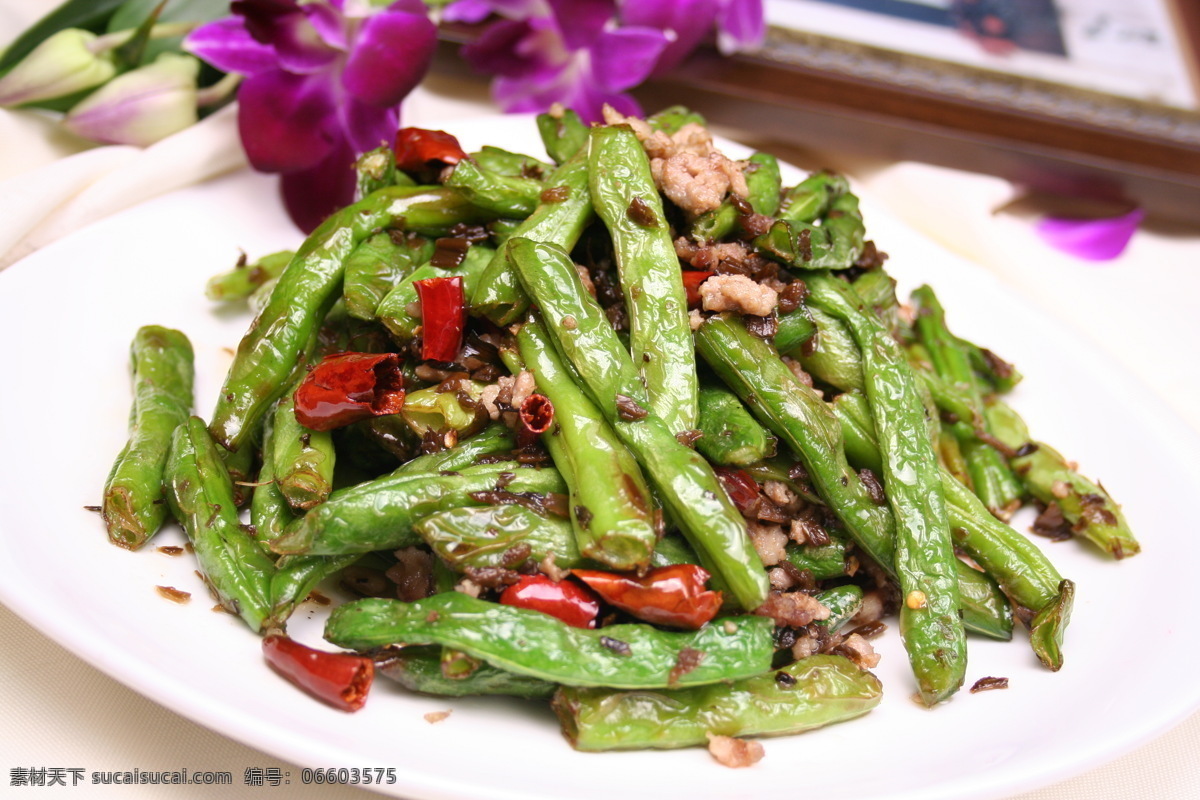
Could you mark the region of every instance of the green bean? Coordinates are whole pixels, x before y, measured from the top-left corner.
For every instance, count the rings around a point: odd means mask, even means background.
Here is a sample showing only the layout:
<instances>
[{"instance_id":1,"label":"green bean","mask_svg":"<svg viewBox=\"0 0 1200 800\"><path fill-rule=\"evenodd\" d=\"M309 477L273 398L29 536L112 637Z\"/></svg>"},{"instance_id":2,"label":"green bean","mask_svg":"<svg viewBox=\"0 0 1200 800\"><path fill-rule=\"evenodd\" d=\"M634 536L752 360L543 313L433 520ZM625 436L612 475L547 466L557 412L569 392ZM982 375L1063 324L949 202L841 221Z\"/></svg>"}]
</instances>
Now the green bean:
<instances>
[{"instance_id":1,"label":"green bean","mask_svg":"<svg viewBox=\"0 0 1200 800\"><path fill-rule=\"evenodd\" d=\"M574 110L559 108L537 115L536 124L547 154L558 164L563 164L573 157L581 150L585 151L588 138L588 128Z\"/></svg>"},{"instance_id":2,"label":"green bean","mask_svg":"<svg viewBox=\"0 0 1200 800\"><path fill-rule=\"evenodd\" d=\"M168 514L164 501L164 474L173 431L187 419L191 410L193 390L193 349L187 337L178 331L156 326L145 326L137 331L130 347L133 396L129 420L129 437L113 464L105 483L101 510L110 541L128 549L137 549L158 531Z\"/></svg>"},{"instance_id":3,"label":"green bean","mask_svg":"<svg viewBox=\"0 0 1200 800\"><path fill-rule=\"evenodd\" d=\"M517 336L520 356L535 377L539 391L550 400L554 408L553 428L541 436L569 486L571 515L580 553L613 569L628 570L645 568L658 538L655 527L653 502L647 484L637 461L618 437L597 407L575 383L570 371L563 363L545 329L535 317L522 326Z\"/></svg>"},{"instance_id":4,"label":"green bean","mask_svg":"<svg viewBox=\"0 0 1200 800\"><path fill-rule=\"evenodd\" d=\"M843 176L831 172L821 171L812 174L803 181L785 192L782 209L777 216L792 222L811 223L826 215L837 198L849 192L849 184Z\"/></svg>"},{"instance_id":5,"label":"green bean","mask_svg":"<svg viewBox=\"0 0 1200 800\"><path fill-rule=\"evenodd\" d=\"M841 585L818 593L814 597L830 611L830 616L824 620L819 620L814 623L826 629L831 632L835 632L859 612L863 603L863 592L860 586L852 584Z\"/></svg>"},{"instance_id":6,"label":"green bean","mask_svg":"<svg viewBox=\"0 0 1200 800\"><path fill-rule=\"evenodd\" d=\"M1039 610L1053 597L1057 597L1061 578L1037 548L991 515L965 486L960 483L944 468L939 469L946 502L947 516L953 540L984 568L991 580L1020 606ZM873 421L867 401L859 395L844 394L835 399L834 405L848 442L855 439L856 447L846 449L854 462L874 470L881 470L881 457ZM977 573L959 562L959 585L964 607L1004 608L1008 604L978 578ZM1011 638L1011 614L1003 613L976 615L976 619L1000 621L989 626L970 626L974 632L1005 639ZM1033 613L1022 613L1027 623Z\"/></svg>"},{"instance_id":7,"label":"green bean","mask_svg":"<svg viewBox=\"0 0 1200 800\"><path fill-rule=\"evenodd\" d=\"M1057 504L1073 532L1082 535L1102 550L1118 560L1139 553L1141 547L1129 527L1119 506L1101 485L1080 474L1062 455L1048 445L1031 440L1024 422L1017 413L1004 403L996 402L984 409L998 439L1018 452L1012 461L1014 471L1029 493L1044 505Z\"/></svg>"},{"instance_id":8,"label":"green bean","mask_svg":"<svg viewBox=\"0 0 1200 800\"><path fill-rule=\"evenodd\" d=\"M307 599L318 584L358 561L363 554L352 554L340 556L318 556L306 555L281 557L276 564L276 571L271 579L269 588L270 606L270 615L265 627L282 627L298 605Z\"/></svg>"},{"instance_id":9,"label":"green bean","mask_svg":"<svg viewBox=\"0 0 1200 800\"><path fill-rule=\"evenodd\" d=\"M531 156L512 152L499 148L485 145L481 150L470 154L470 158L486 171L508 177L520 177L541 180L552 172L553 166Z\"/></svg>"},{"instance_id":10,"label":"green bean","mask_svg":"<svg viewBox=\"0 0 1200 800\"><path fill-rule=\"evenodd\" d=\"M206 285L206 295L209 300L218 301L246 300L269 281L277 279L294 255L293 251L280 251L262 257L252 263L245 263L244 256L233 270L213 276Z\"/></svg>"},{"instance_id":11,"label":"green bean","mask_svg":"<svg viewBox=\"0 0 1200 800\"><path fill-rule=\"evenodd\" d=\"M757 422L735 395L722 385L707 383L700 386L698 428L703 434L696 442L696 448L712 463L730 466L744 466L773 456L776 449L775 437Z\"/></svg>"},{"instance_id":12,"label":"green bean","mask_svg":"<svg viewBox=\"0 0 1200 800\"><path fill-rule=\"evenodd\" d=\"M779 351L799 359L804 369L814 377L842 391L863 391L862 359L858 346L848 328L837 319L819 307L807 305L807 313L816 330L812 342L798 351Z\"/></svg>"},{"instance_id":13,"label":"green bean","mask_svg":"<svg viewBox=\"0 0 1200 800\"><path fill-rule=\"evenodd\" d=\"M719 315L709 318L696 333L697 350L709 365L746 402L761 422L780 437L804 464L816 488L837 516L857 546L891 575L895 576L895 520L886 508L877 505L847 462L839 420L813 390L799 383L767 343L748 334L740 320ZM968 581L973 602L964 604L964 621L971 631L994 637L1012 627L1001 598L998 602L985 577L963 565L955 568L959 582ZM876 465L880 459L876 447L874 457Z\"/></svg>"},{"instance_id":14,"label":"green bean","mask_svg":"<svg viewBox=\"0 0 1200 800\"><path fill-rule=\"evenodd\" d=\"M711 574L722 576L740 607L753 610L765 600L769 588L762 565L749 540L743 520L702 456L679 442L660 418L647 410L647 395L628 352L624 350L597 302L586 292L569 256L559 248L518 238L506 244L526 290L538 305L559 352L583 382L588 393L656 487L669 514L681 528Z\"/></svg>"},{"instance_id":15,"label":"green bean","mask_svg":"<svg viewBox=\"0 0 1200 800\"><path fill-rule=\"evenodd\" d=\"M460 264L453 267L439 267L427 263L412 271L383 297L376 308L376 316L397 343L406 344L416 337L422 324L416 282L433 278L458 277L463 279L464 297L469 297L471 292L478 284L495 251L485 245L477 244L469 248Z\"/></svg>"},{"instance_id":16,"label":"green bean","mask_svg":"<svg viewBox=\"0 0 1200 800\"><path fill-rule=\"evenodd\" d=\"M674 105L666 108L646 118L646 123L654 130L670 135L676 133L688 124L703 126L707 124L705 119L701 114L694 112L682 105Z\"/></svg>"},{"instance_id":17,"label":"green bean","mask_svg":"<svg viewBox=\"0 0 1200 800\"><path fill-rule=\"evenodd\" d=\"M484 664L465 677L450 679L443 675L439 647L413 646L385 651L376 661L376 669L384 676L395 681L409 691L431 695L457 697L483 695L502 695L526 698L549 698L557 687L554 683L515 674Z\"/></svg>"},{"instance_id":18,"label":"green bean","mask_svg":"<svg viewBox=\"0 0 1200 800\"><path fill-rule=\"evenodd\" d=\"M883 695L879 679L840 656L814 655L776 671L726 684L660 691L625 691L564 687L557 691L551 704L574 748L586 751L645 748L672 748L705 745L709 736L770 736L794 734L861 716L876 706Z\"/></svg>"},{"instance_id":19,"label":"green bean","mask_svg":"<svg viewBox=\"0 0 1200 800\"><path fill-rule=\"evenodd\" d=\"M548 176L539 207L513 231L510 236L522 236L538 241L555 243L568 252L572 249L593 217L592 201L588 187L588 169L587 152L586 147ZM529 306L529 301L508 258L506 249L501 248L492 259L477 285L469 295L471 312L485 317L498 325L507 325L517 320Z\"/></svg>"},{"instance_id":20,"label":"green bean","mask_svg":"<svg viewBox=\"0 0 1200 800\"><path fill-rule=\"evenodd\" d=\"M295 418L294 392L289 392L280 399L274 414L271 458L274 478L281 493L293 509L300 511L309 509L325 501L332 491L335 460L332 433L328 431L317 431L307 428Z\"/></svg>"},{"instance_id":21,"label":"green bean","mask_svg":"<svg viewBox=\"0 0 1200 800\"><path fill-rule=\"evenodd\" d=\"M916 328L939 378L964 391L972 413L970 419L980 419L985 430L988 425L982 420L983 399L967 353L946 326L944 310L930 286L920 286L911 294L917 310ZM971 487L992 513L1003 518L1019 507L1022 489L1003 455L988 443L979 439L970 425L965 423L954 426L953 431L958 440L971 482Z\"/></svg>"},{"instance_id":22,"label":"green bean","mask_svg":"<svg viewBox=\"0 0 1200 800\"><path fill-rule=\"evenodd\" d=\"M421 474L436 474L441 472L461 470L474 465L480 458L510 452L515 446L515 441L512 431L501 423L492 423L480 432L468 438L461 439L455 446L438 452L422 454L404 463L391 474L395 476Z\"/></svg>"},{"instance_id":23,"label":"green bean","mask_svg":"<svg viewBox=\"0 0 1200 800\"><path fill-rule=\"evenodd\" d=\"M183 527L191 543L204 578L225 609L241 617L252 630L259 631L270 610L269 585L275 566L241 525L233 502L232 485L215 445L200 418L192 417L176 428L172 441L167 470L167 499L173 514Z\"/></svg>"},{"instance_id":24,"label":"green bean","mask_svg":"<svg viewBox=\"0 0 1200 800\"><path fill-rule=\"evenodd\" d=\"M356 203L376 191L395 184L397 175L407 178L403 173L396 170L395 154L391 147L384 145L364 153L354 162L356 183L354 198Z\"/></svg>"},{"instance_id":25,"label":"green bean","mask_svg":"<svg viewBox=\"0 0 1200 800\"><path fill-rule=\"evenodd\" d=\"M799 545L789 542L785 551L787 560L794 566L801 570L808 570L817 581L846 576L848 572L847 565L848 550L847 543L839 536L830 533L830 544L818 545L809 544Z\"/></svg>"},{"instance_id":26,"label":"green bean","mask_svg":"<svg viewBox=\"0 0 1200 800\"><path fill-rule=\"evenodd\" d=\"M237 450L250 435L266 410L286 389L297 366L305 359L313 336L342 286L345 261L359 244L378 229L401 222L407 230L438 235L457 222L483 222L494 215L473 206L452 189L392 187L380 191L332 215L311 234L280 277L265 306L241 341L220 393L210 426L215 439L229 450Z\"/></svg>"},{"instance_id":27,"label":"green bean","mask_svg":"<svg viewBox=\"0 0 1200 800\"><path fill-rule=\"evenodd\" d=\"M273 556L269 549L269 543L279 536L282 532L295 518L294 511L279 487L274 467L274 414L265 417L263 429L263 459L252 494L250 507L251 521L256 533L256 539L268 554Z\"/></svg>"},{"instance_id":28,"label":"green bean","mask_svg":"<svg viewBox=\"0 0 1200 800\"><path fill-rule=\"evenodd\" d=\"M453 570L461 572L467 567L479 568L494 567L514 568L526 562L540 563L549 556L561 570L580 566L581 559L570 522L559 517L541 514L518 505L498 505L451 509L426 516L414 525L414 529L435 554Z\"/></svg>"},{"instance_id":29,"label":"green bean","mask_svg":"<svg viewBox=\"0 0 1200 800\"><path fill-rule=\"evenodd\" d=\"M780 203L780 172L778 160L768 153L754 153L749 158L745 172L748 194L745 199L755 213L773 217L777 213ZM714 241L724 239L734 232L739 215L733 200L726 198L719 207L701 214L692 225L689 236L696 241Z\"/></svg>"},{"instance_id":30,"label":"green bean","mask_svg":"<svg viewBox=\"0 0 1200 800\"><path fill-rule=\"evenodd\" d=\"M994 517L972 492L944 470L941 477L946 498L954 542L992 577L1017 606L1018 613L1031 628L1031 642L1040 661L1051 670L1057 671L1063 664L1061 648L1064 630L1070 614L1073 584L1064 580L1051 563L1031 541ZM1042 611L1053 607L1060 611L1042 616ZM1034 617L1040 617L1040 622L1032 625Z\"/></svg>"},{"instance_id":31,"label":"green bean","mask_svg":"<svg viewBox=\"0 0 1200 800\"><path fill-rule=\"evenodd\" d=\"M357 600L334 609L327 623L324 637L335 645L360 650L396 644L437 644L455 648L505 671L566 685L635 688L700 685L758 675L769 670L773 649L773 622L764 616L732 617L728 626L720 620L693 632L668 632L643 624L619 624L597 629L577 629L541 612L483 601L458 592L448 592L411 603L376 599ZM691 671L678 667L686 649L705 654Z\"/></svg>"},{"instance_id":32,"label":"green bean","mask_svg":"<svg viewBox=\"0 0 1200 800\"><path fill-rule=\"evenodd\" d=\"M513 218L523 218L531 214L538 204L543 188L541 181L526 177L515 177L489 171L470 158L458 162L450 174L444 181L445 186L462 191L475 206L489 211L500 217Z\"/></svg>"},{"instance_id":33,"label":"green bean","mask_svg":"<svg viewBox=\"0 0 1200 800\"><path fill-rule=\"evenodd\" d=\"M686 299L679 265L660 197L654 183L646 153L632 130L626 126L593 127L589 141L589 178L593 206L610 233L630 324L630 350L648 391L650 407L673 434L695 428L697 413L697 380Z\"/></svg>"},{"instance_id":34,"label":"green bean","mask_svg":"<svg viewBox=\"0 0 1200 800\"><path fill-rule=\"evenodd\" d=\"M343 293L347 311L350 316L360 320L373 321L381 301L393 288L419 265L429 260L434 251L433 241L425 237L410 235L393 237L391 233L381 232L370 237L356 248L346 262Z\"/></svg>"},{"instance_id":35,"label":"green bean","mask_svg":"<svg viewBox=\"0 0 1200 800\"><path fill-rule=\"evenodd\" d=\"M768 343L749 334L740 318L719 315L708 318L695 333L697 351L713 370L749 407L762 423L779 437L803 463L814 485L858 545L874 560L887 570L892 566L892 521L887 509L875 504L865 486L847 463L837 419L816 393L800 384Z\"/></svg>"},{"instance_id":36,"label":"green bean","mask_svg":"<svg viewBox=\"0 0 1200 800\"><path fill-rule=\"evenodd\" d=\"M801 306L789 313L779 314L778 319L778 329L773 342L780 353L795 358L801 358L805 352L815 347L814 337L818 336L818 329L806 306Z\"/></svg>"},{"instance_id":37,"label":"green bean","mask_svg":"<svg viewBox=\"0 0 1200 800\"><path fill-rule=\"evenodd\" d=\"M398 548L420 543L412 525L427 514L468 505L485 505L488 501L476 499L479 493L513 495L527 492L539 495L564 492L565 487L555 470L519 468L514 461L500 464L464 468L460 473L431 475L425 474L392 474L336 492L325 502L315 507L289 527L272 545L273 551L283 554L309 553L319 555L337 555Z\"/></svg>"},{"instance_id":38,"label":"green bean","mask_svg":"<svg viewBox=\"0 0 1200 800\"><path fill-rule=\"evenodd\" d=\"M765 255L790 267L807 270L830 269L847 269L853 266L862 254L864 243L864 228L857 198L853 194L845 193L834 199L820 226L792 220L787 217L789 209L773 222L767 232L754 237L753 242L756 248Z\"/></svg>"},{"instance_id":39,"label":"green bean","mask_svg":"<svg viewBox=\"0 0 1200 800\"><path fill-rule=\"evenodd\" d=\"M896 521L895 564L905 601L900 610L900 628L923 702L931 706L945 699L958 689L965 676L966 649L954 552L946 519L945 502L924 408L913 372L889 331L864 306L848 284L828 274L817 273L806 279L811 301L848 325L862 353L864 380L882 456L884 487Z\"/></svg>"},{"instance_id":40,"label":"green bean","mask_svg":"<svg viewBox=\"0 0 1200 800\"><path fill-rule=\"evenodd\" d=\"M485 384L464 379L459 384L459 390L454 392L440 391L438 386L432 386L407 394L400 415L416 435L422 437L429 433L444 433L452 429L461 438L468 437L481 430L490 422L487 412L479 403ZM465 400L467 407L462 406Z\"/></svg>"}]
</instances>

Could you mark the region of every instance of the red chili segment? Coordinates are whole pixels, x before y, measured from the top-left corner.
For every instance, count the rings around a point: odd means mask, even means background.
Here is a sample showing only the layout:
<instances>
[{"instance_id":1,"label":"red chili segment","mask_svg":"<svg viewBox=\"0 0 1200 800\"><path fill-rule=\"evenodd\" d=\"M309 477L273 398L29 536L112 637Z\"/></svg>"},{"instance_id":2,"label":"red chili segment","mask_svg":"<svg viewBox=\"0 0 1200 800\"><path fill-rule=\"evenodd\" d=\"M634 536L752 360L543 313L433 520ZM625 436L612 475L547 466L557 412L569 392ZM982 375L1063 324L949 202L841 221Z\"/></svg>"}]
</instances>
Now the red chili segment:
<instances>
[{"instance_id":1,"label":"red chili segment","mask_svg":"<svg viewBox=\"0 0 1200 800\"><path fill-rule=\"evenodd\" d=\"M554 416L554 407L552 403L546 396L534 393L528 396L522 403L519 410L519 418L524 428L528 429L532 434L541 434L549 430L553 422Z\"/></svg>"},{"instance_id":2,"label":"red chili segment","mask_svg":"<svg viewBox=\"0 0 1200 800\"><path fill-rule=\"evenodd\" d=\"M594 628L600 605L593 592L571 581L556 582L542 575L522 576L519 582L506 588L499 598L500 603L516 607L534 610L554 616L569 625L580 628Z\"/></svg>"},{"instance_id":3,"label":"red chili segment","mask_svg":"<svg viewBox=\"0 0 1200 800\"><path fill-rule=\"evenodd\" d=\"M690 629L699 629L715 616L722 603L722 593L704 588L710 574L698 565L680 564L652 569L643 576L588 570L573 570L571 574L584 582L606 602L645 621L666 626Z\"/></svg>"},{"instance_id":4,"label":"red chili segment","mask_svg":"<svg viewBox=\"0 0 1200 800\"><path fill-rule=\"evenodd\" d=\"M302 381L295 394L295 416L301 424L313 430L324 431L344 426L361 419L398 413L404 405L405 391L399 356L394 353L376 354L345 352L326 356Z\"/></svg>"},{"instance_id":5,"label":"red chili segment","mask_svg":"<svg viewBox=\"0 0 1200 800\"><path fill-rule=\"evenodd\" d=\"M404 172L417 172L433 165L453 165L468 157L453 134L440 131L411 127L398 130L395 145L396 167Z\"/></svg>"},{"instance_id":6,"label":"red chili segment","mask_svg":"<svg viewBox=\"0 0 1200 800\"><path fill-rule=\"evenodd\" d=\"M422 359L454 363L462 346L465 320L465 301L462 277L457 276L426 279L414 282L421 306L422 322Z\"/></svg>"},{"instance_id":7,"label":"red chili segment","mask_svg":"<svg viewBox=\"0 0 1200 800\"><path fill-rule=\"evenodd\" d=\"M374 662L369 658L349 653L325 652L308 647L282 635L270 635L263 638L263 653L266 660L277 672L310 695L328 704L345 711L357 711L365 704L374 676Z\"/></svg>"},{"instance_id":8,"label":"red chili segment","mask_svg":"<svg viewBox=\"0 0 1200 800\"><path fill-rule=\"evenodd\" d=\"M701 303L701 298L699 292L699 286L708 278L716 274L712 271L690 270L686 270L681 273L687 301L689 307L698 307Z\"/></svg>"},{"instance_id":9,"label":"red chili segment","mask_svg":"<svg viewBox=\"0 0 1200 800\"><path fill-rule=\"evenodd\" d=\"M715 466L714 471L728 495L740 511L745 511L752 506L758 498L759 488L754 478L744 471L722 466Z\"/></svg>"}]
</instances>

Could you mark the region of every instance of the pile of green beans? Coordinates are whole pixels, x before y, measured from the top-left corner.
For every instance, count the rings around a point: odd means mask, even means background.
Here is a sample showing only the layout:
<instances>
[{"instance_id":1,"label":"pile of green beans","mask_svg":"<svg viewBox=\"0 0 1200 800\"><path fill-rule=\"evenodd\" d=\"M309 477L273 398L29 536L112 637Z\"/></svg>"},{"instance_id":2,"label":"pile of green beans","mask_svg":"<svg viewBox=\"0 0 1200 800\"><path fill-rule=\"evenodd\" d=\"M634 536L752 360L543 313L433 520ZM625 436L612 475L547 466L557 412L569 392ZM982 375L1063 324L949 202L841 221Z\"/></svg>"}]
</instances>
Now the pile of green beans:
<instances>
[{"instance_id":1,"label":"pile of green beans","mask_svg":"<svg viewBox=\"0 0 1200 800\"><path fill-rule=\"evenodd\" d=\"M740 163L748 196L726 195L701 212L672 205L646 147L696 140L700 117L678 106L642 121L588 127L570 110L540 115L536 125L549 160L489 146L446 165L436 185L420 185L384 146L356 160L356 202L326 219L298 248L246 262L208 282L210 300L256 307L207 423L193 413L192 346L181 332L147 325L134 337L131 433L104 486L102 516L114 544L136 551L172 516L190 539L206 584L253 632L279 634L317 586L354 586L373 575L372 595L334 607L324 632L329 644L369 655L382 673L412 692L445 696L504 695L551 703L571 744L582 750L687 747L718 736L772 736L799 732L866 714L883 696L862 638L879 632L877 613L896 613L919 699L930 707L949 699L965 680L970 634L1007 641L1018 623L1043 666L1059 670L1076 588L1009 519L1024 504L1040 507L1038 527L1086 540L1116 559L1140 549L1116 501L1047 445L1035 441L1005 398L1021 375L989 351L954 334L934 290L921 286L905 309L867 236L858 201L844 177L823 171L784 188L777 159L761 152ZM642 620L636 605L597 603L587 624L512 600L505 588L531 579L584 592L573 570L610 572L632 581L693 564L721 609L685 631ZM347 352L399 355L406 393L401 411L319 431L299 421L297 389L323 357ZM421 302L426 280L461 280L465 333L458 361L422 361L422 338L438 321ZM790 306L754 318L696 288L697 269L745 275L749 263L760 289ZM553 417L535 430L520 399L531 392ZM802 620L778 610L796 605L815 610Z\"/></svg>"}]
</instances>

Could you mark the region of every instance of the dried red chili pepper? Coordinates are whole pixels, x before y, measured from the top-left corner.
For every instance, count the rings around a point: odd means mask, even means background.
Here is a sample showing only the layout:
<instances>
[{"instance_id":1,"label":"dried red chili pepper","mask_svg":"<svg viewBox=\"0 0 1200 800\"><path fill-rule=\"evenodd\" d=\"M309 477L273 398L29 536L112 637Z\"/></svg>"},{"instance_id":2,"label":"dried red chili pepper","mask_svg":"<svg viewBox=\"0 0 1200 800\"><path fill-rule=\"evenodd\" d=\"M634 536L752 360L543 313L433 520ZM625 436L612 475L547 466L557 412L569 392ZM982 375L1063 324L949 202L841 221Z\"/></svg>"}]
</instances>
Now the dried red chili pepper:
<instances>
[{"instance_id":1,"label":"dried red chili pepper","mask_svg":"<svg viewBox=\"0 0 1200 800\"><path fill-rule=\"evenodd\" d=\"M704 588L710 573L697 565L679 564L652 569L643 576L588 570L572 570L572 574L584 582L606 602L648 622L679 628L698 629L714 617L721 606L722 593Z\"/></svg>"},{"instance_id":2,"label":"dried red chili pepper","mask_svg":"<svg viewBox=\"0 0 1200 800\"><path fill-rule=\"evenodd\" d=\"M443 362L454 362L462 346L465 317L465 301L462 277L455 276L414 281L421 307L422 321L422 359Z\"/></svg>"},{"instance_id":3,"label":"dried red chili pepper","mask_svg":"<svg viewBox=\"0 0 1200 800\"><path fill-rule=\"evenodd\" d=\"M715 466L714 471L728 495L740 511L745 511L751 507L758 498L759 488L753 477L744 471L722 466Z\"/></svg>"},{"instance_id":4,"label":"dried red chili pepper","mask_svg":"<svg viewBox=\"0 0 1200 800\"><path fill-rule=\"evenodd\" d=\"M554 418L554 407L552 403L546 396L534 393L528 396L521 404L519 411L520 422L532 433L537 434L543 433L550 429Z\"/></svg>"},{"instance_id":5,"label":"dried red chili pepper","mask_svg":"<svg viewBox=\"0 0 1200 800\"><path fill-rule=\"evenodd\" d=\"M553 616L572 626L582 628L594 628L600 605L594 594L587 589L569 580L557 582L541 575L526 575L519 582L508 587L500 594L500 603L516 607L534 610Z\"/></svg>"},{"instance_id":6,"label":"dried red chili pepper","mask_svg":"<svg viewBox=\"0 0 1200 800\"><path fill-rule=\"evenodd\" d=\"M431 167L456 164L467 157L454 135L441 131L410 127L401 129L397 133L395 145L396 168L406 172L419 172Z\"/></svg>"},{"instance_id":7,"label":"dried red chili pepper","mask_svg":"<svg viewBox=\"0 0 1200 800\"><path fill-rule=\"evenodd\" d=\"M276 671L310 695L344 711L356 711L364 705L374 677L374 662L369 658L349 653L327 652L314 649L283 635L269 635L263 638L263 653L266 660Z\"/></svg>"},{"instance_id":8,"label":"dried red chili pepper","mask_svg":"<svg viewBox=\"0 0 1200 800\"><path fill-rule=\"evenodd\" d=\"M398 413L403 406L405 394L404 383L399 356L394 353L377 354L346 352L326 356L304 379L295 393L295 416L302 425L314 430L324 431L344 426L361 419Z\"/></svg>"},{"instance_id":9,"label":"dried red chili pepper","mask_svg":"<svg viewBox=\"0 0 1200 800\"><path fill-rule=\"evenodd\" d=\"M715 274L713 271L691 270L686 270L681 273L684 288L689 307L698 307L701 303L701 297L699 293L699 286L707 279Z\"/></svg>"}]
</instances>

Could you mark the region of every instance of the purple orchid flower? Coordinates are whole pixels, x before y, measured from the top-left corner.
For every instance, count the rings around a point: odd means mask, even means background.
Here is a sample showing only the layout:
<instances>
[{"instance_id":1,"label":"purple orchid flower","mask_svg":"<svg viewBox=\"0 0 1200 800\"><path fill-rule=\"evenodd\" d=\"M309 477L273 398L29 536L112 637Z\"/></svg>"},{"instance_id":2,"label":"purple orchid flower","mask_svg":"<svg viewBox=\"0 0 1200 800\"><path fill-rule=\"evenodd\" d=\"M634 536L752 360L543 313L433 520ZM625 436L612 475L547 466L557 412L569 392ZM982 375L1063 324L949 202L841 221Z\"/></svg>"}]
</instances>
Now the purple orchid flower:
<instances>
[{"instance_id":1,"label":"purple orchid flower","mask_svg":"<svg viewBox=\"0 0 1200 800\"><path fill-rule=\"evenodd\" d=\"M496 76L492 94L506 111L543 111L556 101L574 109L587 121L598 121L605 102L625 114L641 114L638 105L626 92L650 77L674 69L716 28L723 53L758 47L765 33L761 0L526 0L460 0L446 9L446 20L478 23L493 13L504 18L488 27L477 41L463 48L463 56L476 70Z\"/></svg>"},{"instance_id":2,"label":"purple orchid flower","mask_svg":"<svg viewBox=\"0 0 1200 800\"><path fill-rule=\"evenodd\" d=\"M487 10L506 18L491 24L477 40L463 48L463 56L475 70L496 75L492 95L507 112L546 111L555 101L571 107L587 121L600 121L602 108L606 102L625 114L641 114L638 104L625 92L648 78L670 39L659 29L640 26L617 26L618 6L612 0L468 0L455 4L449 16L454 19L477 18Z\"/></svg>"},{"instance_id":3,"label":"purple orchid flower","mask_svg":"<svg viewBox=\"0 0 1200 800\"><path fill-rule=\"evenodd\" d=\"M1115 259L1125 250L1145 215L1143 209L1136 209L1117 217L1097 219L1071 219L1048 217L1037 223L1036 230L1043 240L1056 249L1085 260L1102 261Z\"/></svg>"},{"instance_id":4,"label":"purple orchid flower","mask_svg":"<svg viewBox=\"0 0 1200 800\"><path fill-rule=\"evenodd\" d=\"M373 13L366 3L349 0L236 0L230 5L234 15L197 28L187 39L186 49L222 70L247 76L239 90L239 133L249 161L256 170L281 174L281 191L289 215L305 232L314 229L328 214L352 201L354 186L353 160L361 153L393 140L399 124L399 104L426 74L436 43L436 30L420 0L401 0Z\"/></svg>"}]
</instances>

